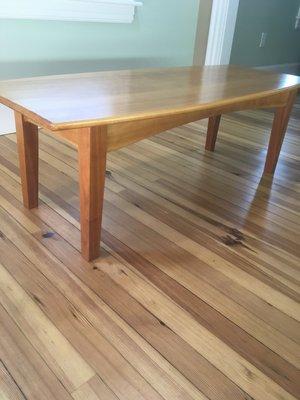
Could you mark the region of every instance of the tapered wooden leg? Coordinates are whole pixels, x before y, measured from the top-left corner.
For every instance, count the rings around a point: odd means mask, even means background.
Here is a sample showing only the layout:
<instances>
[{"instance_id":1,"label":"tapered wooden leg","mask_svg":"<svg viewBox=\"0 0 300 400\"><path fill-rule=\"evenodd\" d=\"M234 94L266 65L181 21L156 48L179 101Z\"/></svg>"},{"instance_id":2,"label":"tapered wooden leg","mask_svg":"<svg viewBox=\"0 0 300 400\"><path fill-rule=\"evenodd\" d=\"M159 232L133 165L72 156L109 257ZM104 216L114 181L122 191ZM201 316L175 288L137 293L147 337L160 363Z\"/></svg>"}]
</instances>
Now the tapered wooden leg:
<instances>
[{"instance_id":1,"label":"tapered wooden leg","mask_svg":"<svg viewBox=\"0 0 300 400\"><path fill-rule=\"evenodd\" d=\"M35 125L25 120L22 114L16 112L15 115L19 161L21 181L24 206L29 209L34 208L38 206L38 127Z\"/></svg>"},{"instance_id":2,"label":"tapered wooden leg","mask_svg":"<svg viewBox=\"0 0 300 400\"><path fill-rule=\"evenodd\" d=\"M106 166L107 142L106 127L94 127L90 128L84 128L80 130L78 140L79 162L80 198L81 226L81 243L82 255L87 261L91 261L97 258L100 254L101 227L104 191Z\"/></svg>"},{"instance_id":3,"label":"tapered wooden leg","mask_svg":"<svg viewBox=\"0 0 300 400\"><path fill-rule=\"evenodd\" d=\"M209 151L214 151L218 132L221 118L221 115L217 115L217 116L210 117L208 123L208 127L206 141L205 149Z\"/></svg>"},{"instance_id":4,"label":"tapered wooden leg","mask_svg":"<svg viewBox=\"0 0 300 400\"><path fill-rule=\"evenodd\" d=\"M294 91L290 93L286 106L282 107L276 109L268 148L266 160L265 164L264 173L269 174L274 173L276 168L282 145L284 139L288 124L290 115L296 96L297 92Z\"/></svg>"}]
</instances>

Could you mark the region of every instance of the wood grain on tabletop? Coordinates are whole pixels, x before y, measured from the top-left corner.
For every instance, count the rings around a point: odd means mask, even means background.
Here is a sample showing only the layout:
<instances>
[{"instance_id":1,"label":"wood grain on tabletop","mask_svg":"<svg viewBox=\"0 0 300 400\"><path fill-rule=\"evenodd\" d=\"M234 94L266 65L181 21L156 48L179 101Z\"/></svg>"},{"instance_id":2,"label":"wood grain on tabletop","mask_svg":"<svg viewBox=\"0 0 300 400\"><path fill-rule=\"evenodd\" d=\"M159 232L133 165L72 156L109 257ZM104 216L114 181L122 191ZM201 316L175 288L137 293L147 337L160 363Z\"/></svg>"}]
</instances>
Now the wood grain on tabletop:
<instances>
[{"instance_id":1,"label":"wood grain on tabletop","mask_svg":"<svg viewBox=\"0 0 300 400\"><path fill-rule=\"evenodd\" d=\"M31 118L34 122L52 130L72 128L149 118L159 115L172 115L179 113L204 109L209 105L220 106L244 99L250 100L262 96L275 94L285 89L300 87L300 78L292 75L278 74L234 66L209 66L204 68L194 67L166 68L158 69L116 71L110 71L30 78L5 81L0 82L0 102Z\"/></svg>"}]
</instances>

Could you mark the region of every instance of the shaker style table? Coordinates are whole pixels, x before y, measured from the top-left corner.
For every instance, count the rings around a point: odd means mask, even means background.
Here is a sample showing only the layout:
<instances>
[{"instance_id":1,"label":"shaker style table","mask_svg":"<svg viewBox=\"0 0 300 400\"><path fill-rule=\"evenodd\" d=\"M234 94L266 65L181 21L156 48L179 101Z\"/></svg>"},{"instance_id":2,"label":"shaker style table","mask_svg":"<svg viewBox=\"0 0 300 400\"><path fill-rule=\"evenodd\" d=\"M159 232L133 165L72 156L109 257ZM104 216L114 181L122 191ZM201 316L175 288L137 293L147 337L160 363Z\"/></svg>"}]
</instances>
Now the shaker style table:
<instances>
[{"instance_id":1,"label":"shaker style table","mask_svg":"<svg viewBox=\"0 0 300 400\"><path fill-rule=\"evenodd\" d=\"M96 259L100 253L100 238L107 152L117 149L169 129L202 119L209 118L206 146L206 150L213 151L215 146L221 114L245 109L274 108L275 114L265 166L265 173L274 173L291 111L300 83L300 77L233 66L212 66L210 67L193 67L101 72L21 79L0 82L0 102L15 111L20 169L24 206L30 209L38 206L38 127L64 138L78 146L79 156L79 170L82 256L89 261Z\"/></svg>"}]
</instances>

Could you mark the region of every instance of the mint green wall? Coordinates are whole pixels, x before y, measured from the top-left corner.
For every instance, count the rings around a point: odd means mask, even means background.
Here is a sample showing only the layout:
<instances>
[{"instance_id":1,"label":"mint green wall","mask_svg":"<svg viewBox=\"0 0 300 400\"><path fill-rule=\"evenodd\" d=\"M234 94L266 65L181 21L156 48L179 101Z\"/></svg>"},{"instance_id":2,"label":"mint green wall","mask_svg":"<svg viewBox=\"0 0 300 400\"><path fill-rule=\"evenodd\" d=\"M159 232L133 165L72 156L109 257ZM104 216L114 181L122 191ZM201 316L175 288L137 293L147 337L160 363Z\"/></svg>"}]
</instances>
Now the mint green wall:
<instances>
[{"instance_id":1,"label":"mint green wall","mask_svg":"<svg viewBox=\"0 0 300 400\"><path fill-rule=\"evenodd\" d=\"M240 0L235 33L231 57L231 64L254 65L252 66L292 63L300 62L300 30L295 30L294 28L297 11L300 4L300 0ZM267 32L268 34L265 48L259 48L260 32Z\"/></svg>"},{"instance_id":2,"label":"mint green wall","mask_svg":"<svg viewBox=\"0 0 300 400\"><path fill-rule=\"evenodd\" d=\"M144 6L137 9L137 15L133 24L90 23L80 22L38 21L0 20L0 79L27 76L84 71L99 69L125 68L161 66L191 65L193 60L195 38L199 0L187 0L174 3L174 0L144 0Z\"/></svg>"}]
</instances>

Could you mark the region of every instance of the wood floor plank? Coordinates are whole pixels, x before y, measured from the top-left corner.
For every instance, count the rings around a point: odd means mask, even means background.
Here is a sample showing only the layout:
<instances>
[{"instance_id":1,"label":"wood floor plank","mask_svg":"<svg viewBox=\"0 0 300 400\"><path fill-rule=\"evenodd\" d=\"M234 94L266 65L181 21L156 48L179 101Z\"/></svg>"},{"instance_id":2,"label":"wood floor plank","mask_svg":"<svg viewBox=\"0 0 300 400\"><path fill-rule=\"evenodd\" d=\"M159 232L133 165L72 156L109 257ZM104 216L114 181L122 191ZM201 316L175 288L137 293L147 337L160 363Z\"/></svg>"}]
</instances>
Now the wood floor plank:
<instances>
[{"instance_id":1,"label":"wood floor plank","mask_svg":"<svg viewBox=\"0 0 300 400\"><path fill-rule=\"evenodd\" d=\"M240 177L235 175L223 176L216 176L213 180L209 178L212 172L205 164L198 161L196 156L192 157L182 157L182 153L178 151L168 151L166 155L165 145L160 145L151 139L147 140L148 153L145 153L141 143L137 143L131 147L122 149L120 152L125 162L127 156L131 157L133 162L142 164L144 168L154 172L156 170L163 170L165 175L170 179L175 176L179 181L184 177L185 182L195 187L199 184L207 183L204 187L204 191L219 196L220 192L216 189L224 189L223 197L233 203L237 198L239 201L235 203L239 206L243 206L250 197L252 193L256 191L256 185L249 185L249 181L245 180L245 185L241 187L239 193L237 183L241 181ZM277 210L276 204L284 204L299 205L299 201L289 192L278 192L276 185L272 186L272 194L274 198L270 202L270 210ZM177 177L173 174L177 173L171 168L176 164L181 167ZM148 164L148 160L154 157L155 154L157 161L155 165ZM170 142L174 143L174 135L170 132ZM227 195L233 192L237 196L234 198ZM264 202L260 202L260 208L265 208ZM196 141L194 146L198 146L198 141ZM267 192L263 188L259 191ZM116 161L120 161L119 156ZM266 185L269 180L265 180ZM164 139L168 134L167 132ZM186 145L186 141L183 143Z\"/></svg>"},{"instance_id":2,"label":"wood floor plank","mask_svg":"<svg viewBox=\"0 0 300 400\"><path fill-rule=\"evenodd\" d=\"M0 351L0 356L5 366L9 371L20 391L25 399L40 400L44 398L51 400L73 400L66 389L49 367L41 356L34 348L26 338L18 326L14 322L0 304L0 336L1 340ZM1 384L1 390L5 390L5 386Z\"/></svg>"},{"instance_id":3,"label":"wood floor plank","mask_svg":"<svg viewBox=\"0 0 300 400\"><path fill-rule=\"evenodd\" d=\"M114 280L128 291L155 315L163 321L170 328L189 343L228 376L232 380L241 387L254 398L276 399L287 398L294 399L295 397L287 393L278 385L261 373L245 360L241 359L237 362L237 355L228 347L209 334L207 330L201 326L194 323L194 320L190 318L163 295L156 291L151 286L126 269L124 274L124 268L111 263L107 264L102 263L97 265L104 271ZM224 359L218 357L221 353L225 356L227 360L232 360L229 364L224 365ZM223 347L219 354L219 346Z\"/></svg>"},{"instance_id":4,"label":"wood floor plank","mask_svg":"<svg viewBox=\"0 0 300 400\"><path fill-rule=\"evenodd\" d=\"M293 371L290 375L289 379L295 383L296 381L295 376L293 379ZM282 371L286 370L285 371L286 374L289 368L288 365L284 366L283 364L282 369ZM279 371L281 367L280 366L280 358L279 361L279 365L277 362L276 370L278 370ZM274 359L272 362L270 359L270 364L276 365L274 363ZM168 285L165 285L165 286L164 290L167 291ZM288 387L290 382L288 380L286 386ZM265 354L262 358L263 359L267 357ZM51 216L51 219L53 219L53 216ZM272 374L272 369L270 369L270 370ZM236 340L238 338L235 338L235 342ZM245 341L245 338L242 340ZM61 223L58 224L61 225ZM17 213L12 213L15 214ZM258 352L257 350L256 353ZM280 375L279 378L280 380ZM225 321L226 323L226 320ZM224 324L224 321L223 322ZM272 353L271 354L272 356Z\"/></svg>"},{"instance_id":5,"label":"wood floor plank","mask_svg":"<svg viewBox=\"0 0 300 400\"><path fill-rule=\"evenodd\" d=\"M142 377L152 378L153 386L157 386L154 379L161 378L162 392L165 398L170 397L170 392L175 394L174 399L181 393L181 389L177 386L160 371L157 365L153 364L143 354L126 336L111 323L98 306L85 294L78 284L70 279L65 278L68 282L70 288L64 287L68 293L78 293L76 305L69 304L49 283L46 294L47 282L26 262L18 255L14 272L20 282L33 297L37 304L41 305L51 319L80 353L88 357L92 366L115 392L127 399L138 399L141 392L144 399L160 399L162 398ZM117 335L121 337L117 347L123 345L123 356L116 351L109 339ZM130 352L135 353L138 367L143 374L139 374L130 364L127 359L131 360ZM93 307L99 321L96 327L93 323L96 319L94 314L84 314L88 304ZM7 259L9 250L2 245L1 249ZM60 309L56 311L53 301L54 297L60 305ZM192 398L186 394L184 398L188 400ZM34 273L35 279L27 278Z\"/></svg>"},{"instance_id":6,"label":"wood floor plank","mask_svg":"<svg viewBox=\"0 0 300 400\"><path fill-rule=\"evenodd\" d=\"M179 198L177 194L176 199L170 192L166 191L164 185L157 185L156 183L152 184L145 184L145 181L143 181L142 186L150 190L157 195L163 196L166 199L184 209L189 211L195 215L201 216L201 218L205 218L215 225L226 226L230 225L226 220L216 217L216 215L209 213L202 208L193 204L185 199ZM246 237L253 237L252 233L245 230L243 226L239 227L239 225L234 224L233 227L240 230ZM119 181L118 175L114 174L115 178ZM139 181L138 184L142 184Z\"/></svg>"},{"instance_id":7,"label":"wood floor plank","mask_svg":"<svg viewBox=\"0 0 300 400\"><path fill-rule=\"evenodd\" d=\"M280 237L278 234L279 227L271 221L268 228L268 220L263 224L265 218L256 221L263 225L263 229L258 224L251 221L251 215L245 210L241 216L236 215L238 207L233 207L229 211L224 208L225 201L220 201L219 204L210 204L211 198L205 198L202 190L196 195L191 192L190 185L184 194L178 186L178 184L184 188L185 186L184 182L180 185L181 181L177 179L177 185L172 182L168 182L167 179L162 180L159 176L155 182L151 181L147 182L147 178L130 172L140 168L139 164L133 165L131 164L131 170L129 164L123 169L117 169L121 174L125 174L142 186L150 187L152 191L159 193L160 195L167 196L177 202L183 207L188 207L195 211L200 210L208 215L212 215L212 219L216 219L226 223L228 216L237 228L240 228L243 232L255 235L259 234L261 238L270 243L278 244L282 235L282 247L284 246L289 252L299 252L294 242L296 237L284 227L280 229ZM176 172L176 166L172 169ZM292 218L298 218L294 214Z\"/></svg>"},{"instance_id":8,"label":"wood floor plank","mask_svg":"<svg viewBox=\"0 0 300 400\"><path fill-rule=\"evenodd\" d=\"M47 271L43 263L39 261L38 265L43 267L43 273L57 276L57 284L61 289L77 306L68 305L62 296L51 287L50 283L45 282L30 265L16 250L10 249L7 240L0 242L1 253L0 258L9 269L10 263L10 254L14 254L15 264L11 269L18 280L29 293L34 293L33 297L48 313L49 317L79 351L88 354L90 362L95 370L100 374L117 393L126 390L126 396L131 399L137 398L137 389L142 393L144 389L144 399L148 398L147 391L147 383L143 384L144 388L139 384L141 378L124 359L126 358L136 365L142 376L147 378L151 383L167 399L171 397L175 399L179 398L192 399L189 395L172 381L157 365L149 360L114 324L109 322L97 304L101 304L99 299L87 297L80 286L67 276L58 271L54 261L50 270L56 269L56 272ZM50 308L54 297L60 305L60 315L58 316L54 305ZM124 358L119 355L108 342L109 339L120 351ZM148 388L150 399L156 398L155 393ZM93 304L94 313L87 313L89 310L87 306ZM10 232L4 229L6 238L10 238ZM85 320L90 322L82 326L80 322ZM96 329L103 333L106 339L94 330ZM62 243L63 252L69 250ZM93 346L86 344L86 337ZM195 398L202 398L199 392ZM46 294L41 288L47 288ZM123 370L120 376L121 365ZM3 214L1 220L5 220ZM21 230L17 234L22 235ZM33 274L35 279L30 278ZM66 256L70 257L68 251ZM75 336L74 332L79 332ZM69 261L73 262L71 257ZM75 296L77 300L73 301ZM102 352L105 358L101 356ZM105 359L109 360L108 364ZM114 371L111 366L115 367Z\"/></svg>"},{"instance_id":9,"label":"wood floor plank","mask_svg":"<svg viewBox=\"0 0 300 400\"><path fill-rule=\"evenodd\" d=\"M203 358L168 329L164 325L161 321L155 318L123 291L118 289L111 280L107 280L106 276L100 275L98 270L88 269L86 264L79 258L76 250L76 257L71 257L71 253L66 251L66 246L63 246L63 251L60 252L59 257L63 257L64 263L76 273L84 281L88 280L89 284L95 292L100 294L104 301L110 305L114 310L121 314L124 319L157 348L169 361L202 391L207 394L213 399L226 399L226 392L238 399L244 399L245 395L229 380ZM41 261L48 252L44 250L40 247L42 253L37 252L39 247L28 255L34 263L45 269L45 264ZM18 231L18 236L17 245L24 249L22 242L22 234L15 224L13 231L4 228L6 226L0 225L5 235L8 239L12 238L13 232ZM51 258L51 266L50 271L56 270L56 274L59 274L60 269ZM5 215L1 214L1 221L6 220ZM199 399L206 399L199 393ZM114 293L110 292L112 287L114 287ZM27 235L26 240L32 240ZM141 316L136 320L136 314ZM52 251L57 251L53 246ZM55 247L58 241L54 241ZM123 396L127 395L125 390ZM37 247L32 243L32 247ZM179 350L174 352L174 348ZM62 278L61 282L65 282Z\"/></svg>"},{"instance_id":10,"label":"wood floor plank","mask_svg":"<svg viewBox=\"0 0 300 400\"><path fill-rule=\"evenodd\" d=\"M91 367L84 361L57 329L45 316L21 287L4 268L1 264L0 267L0 302L6 310L14 319L20 328L33 343L38 352L42 354L47 360L47 362L68 389L73 390L85 383L95 374Z\"/></svg>"},{"instance_id":11,"label":"wood floor plank","mask_svg":"<svg viewBox=\"0 0 300 400\"><path fill-rule=\"evenodd\" d=\"M189 241L187 237L182 235L178 231L158 222L157 218L149 216L148 214L131 204L108 192L106 198L112 203L115 210L116 206L127 213L137 221L141 222L143 226L148 227L160 235L173 242L196 257L200 259L221 272L225 269L220 268L221 262L226 265L226 273L231 279L235 280L241 285L247 287L251 281L251 289L256 294L296 319L300 317L297 310L297 304L296 302L300 300L300 296L292 290L284 290L284 285L282 285L282 296L277 292L275 297L272 286L272 282L275 286L276 281L269 280L265 277L258 273L260 279L252 275L249 276L249 265L247 270L242 269L243 265L241 259L238 268L232 263L230 259L226 260L224 256L221 258L217 253L210 250L202 243L195 244L193 241ZM264 284L266 279L268 284ZM245 280L248 283L245 285Z\"/></svg>"},{"instance_id":12,"label":"wood floor plank","mask_svg":"<svg viewBox=\"0 0 300 400\"><path fill-rule=\"evenodd\" d=\"M191 202L189 198L180 196L179 193L175 194L171 191L167 189L164 185L157 182L149 182L138 175L128 172L130 169L124 169L121 175L125 175L131 179L137 184L152 191L154 193L162 197L167 199L182 208L188 210L194 214L204 216L212 221L216 224L229 225L233 225L235 229L239 229L245 236L253 236L259 238L265 242L273 245L273 247L278 247L280 242L280 237L276 236L269 230L261 229L257 229L254 231L248 229L248 224L238 224L236 220L230 223L227 219L215 214L213 209L212 211L205 208L205 204L202 206L194 202ZM279 247L290 252L290 248L283 242L284 247ZM116 180L119 181L116 174L113 175L116 176Z\"/></svg>"},{"instance_id":13,"label":"wood floor plank","mask_svg":"<svg viewBox=\"0 0 300 400\"><path fill-rule=\"evenodd\" d=\"M75 391L74 391L72 395L75 400L119 400L116 396L104 383L99 377L100 376L95 376L95 377Z\"/></svg>"},{"instance_id":14,"label":"wood floor plank","mask_svg":"<svg viewBox=\"0 0 300 400\"><path fill-rule=\"evenodd\" d=\"M212 285L208 280L212 279L211 271L203 264L194 264L192 259L188 258L182 259L179 252L172 244L163 242L169 253L176 255L180 265L178 266L172 262L167 255L162 252L158 243L154 247L153 238L139 240L139 231L136 224L130 233L124 226L120 226L121 221L119 217L118 222L105 219L105 225L107 230L125 243L128 243L128 239L135 242L133 248L137 251L143 251L147 259L169 275L174 277L193 292L223 313L226 316L240 325L251 334L255 336L259 333L261 328L264 332L261 337L263 341L267 338L266 332L271 331L265 324L263 319L256 320L255 316L250 317L249 311L245 308L240 308L237 304L242 303L241 295L245 292L245 298L248 294L245 304L252 302L252 307L248 310L256 309L264 304L263 314L266 314L268 307L271 313L272 308L254 298L245 291L229 282L226 278L220 279L221 278L218 274L212 273L215 281ZM231 291L238 300L236 304L230 301L231 295ZM282 343L282 337L279 339L281 335L278 335L278 339L273 342ZM185 261L185 268L179 267ZM203 277L203 280L197 280L196 277ZM223 291L225 296L221 295ZM292 350L289 354L293 354Z\"/></svg>"},{"instance_id":15,"label":"wood floor plank","mask_svg":"<svg viewBox=\"0 0 300 400\"><path fill-rule=\"evenodd\" d=\"M5 366L1 360L0 362L0 398L3 400L26 400L25 396L24 395Z\"/></svg>"},{"instance_id":16,"label":"wood floor plank","mask_svg":"<svg viewBox=\"0 0 300 400\"><path fill-rule=\"evenodd\" d=\"M77 174L75 170L72 174L71 172L71 176L70 174L71 177L74 176L74 172ZM112 182L109 182L109 185L112 185ZM291 236L294 238L295 235ZM41 156L43 159L43 154ZM64 172L67 173L67 170ZM295 217L292 218L295 219ZM75 161L74 164L75 166ZM265 231L265 228L264 229Z\"/></svg>"},{"instance_id":17,"label":"wood floor plank","mask_svg":"<svg viewBox=\"0 0 300 400\"><path fill-rule=\"evenodd\" d=\"M123 186L122 196L130 197L131 201L138 205L138 207L144 209L147 207L147 212L152 214L154 207L157 217L165 214L165 221L170 214L169 221L174 219L174 223L178 218L179 222L186 221L188 226L196 227L200 229L203 236L206 237L207 235L219 241L228 234L237 233L233 226L223 224L219 221L213 219L204 214L196 213L186 208L182 208L173 201L164 197L161 197L149 188L142 187L123 176L113 173L109 179L116 180ZM241 232L247 245L248 252L257 254L259 258L267 259L273 256L272 261L275 267L278 265L278 269L284 273L289 273L293 276L299 277L298 259L285 252L283 252L278 248L272 247L265 244L258 239ZM184 228L180 226L181 230ZM233 246L227 248L232 248Z\"/></svg>"},{"instance_id":18,"label":"wood floor plank","mask_svg":"<svg viewBox=\"0 0 300 400\"><path fill-rule=\"evenodd\" d=\"M213 308L186 289L173 279L170 278L149 262L140 255L129 248L106 231L103 240L115 251L121 260L126 260L129 267L132 266L135 272L139 272L164 293L168 295L173 301L189 312L198 322L209 330L236 351L287 390L296 396L300 390L300 386L298 378L298 370L261 344L261 342L255 340L244 331L224 317Z\"/></svg>"},{"instance_id":19,"label":"wood floor plank","mask_svg":"<svg viewBox=\"0 0 300 400\"><path fill-rule=\"evenodd\" d=\"M228 249L236 255L241 256L247 260L254 261L257 268L268 274L275 277L279 275L278 280L284 282L287 286L291 286L297 293L299 290L300 271L293 267L286 266L286 257L283 262L285 266L284 270L280 269L280 260L278 260L279 254L277 254L277 258L273 257L265 246L262 252L254 239L244 235L233 228L221 226L214 229L207 229L208 224L198 223L201 219L183 212L178 212L178 207L173 207L170 203L158 201L158 196L153 195L148 191L143 195L131 190L127 190L120 191L120 195L131 203L144 210L146 208L148 213L162 221L197 242L205 239L205 245L210 248L213 248L214 252L223 250L222 254L225 256ZM278 265L273 266L276 259ZM216 240L221 243L216 245ZM231 242L228 240L232 238Z\"/></svg>"},{"instance_id":20,"label":"wood floor plank","mask_svg":"<svg viewBox=\"0 0 300 400\"><path fill-rule=\"evenodd\" d=\"M276 385L275 387L276 388L275 390L275 394L273 394L271 393L269 398L280 398L276 396L278 396ZM109 266L112 267L112 264L110 263L108 263ZM291 398L293 397L289 397L287 394L287 398ZM102 263L102 265L103 267L103 264L107 264L105 263ZM259 383L259 378L257 379L258 381Z\"/></svg>"}]
</instances>

